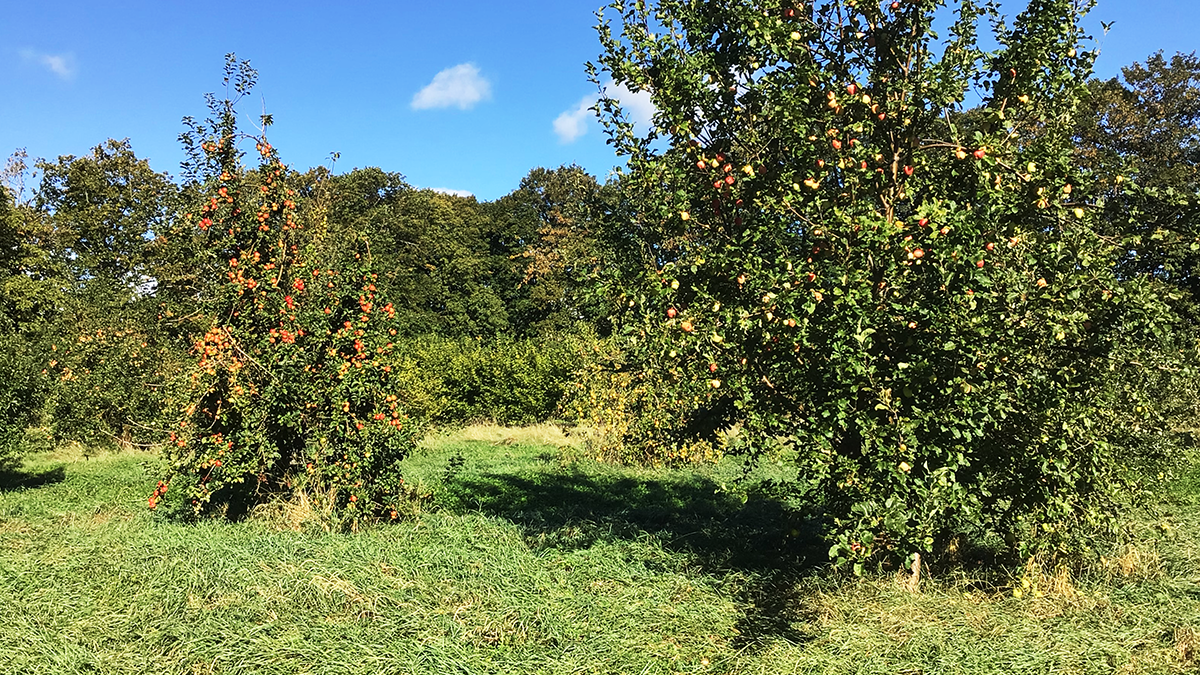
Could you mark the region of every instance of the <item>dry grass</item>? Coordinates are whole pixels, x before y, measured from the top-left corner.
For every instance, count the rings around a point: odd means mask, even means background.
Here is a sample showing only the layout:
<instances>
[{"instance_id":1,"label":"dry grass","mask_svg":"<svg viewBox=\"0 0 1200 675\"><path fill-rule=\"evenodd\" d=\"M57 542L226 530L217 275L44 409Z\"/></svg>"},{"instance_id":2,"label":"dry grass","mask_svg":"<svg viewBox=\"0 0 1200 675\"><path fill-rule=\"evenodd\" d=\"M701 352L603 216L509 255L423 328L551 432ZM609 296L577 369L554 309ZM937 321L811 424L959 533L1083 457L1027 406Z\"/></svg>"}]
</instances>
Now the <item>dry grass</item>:
<instances>
[{"instance_id":1,"label":"dry grass","mask_svg":"<svg viewBox=\"0 0 1200 675\"><path fill-rule=\"evenodd\" d=\"M479 423L455 430L430 434L422 443L427 448L434 448L468 442L486 443L496 446L521 445L532 446L548 446L558 448L578 447L583 443L582 435L577 433L569 434L564 428L552 423L544 423L523 427L506 427L493 423Z\"/></svg>"}]
</instances>

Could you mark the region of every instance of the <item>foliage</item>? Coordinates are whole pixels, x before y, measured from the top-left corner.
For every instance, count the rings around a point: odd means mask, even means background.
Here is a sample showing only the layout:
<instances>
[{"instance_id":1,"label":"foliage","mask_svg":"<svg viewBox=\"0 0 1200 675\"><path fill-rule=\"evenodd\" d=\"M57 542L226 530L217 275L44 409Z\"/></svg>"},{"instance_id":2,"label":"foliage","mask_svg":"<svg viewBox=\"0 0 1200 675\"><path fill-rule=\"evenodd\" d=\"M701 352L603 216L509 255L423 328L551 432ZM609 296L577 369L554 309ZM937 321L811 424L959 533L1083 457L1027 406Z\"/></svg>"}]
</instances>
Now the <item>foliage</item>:
<instances>
[{"instance_id":1,"label":"foliage","mask_svg":"<svg viewBox=\"0 0 1200 675\"><path fill-rule=\"evenodd\" d=\"M861 571L867 561L938 551L960 535L1010 537L1031 550L1061 550L1072 532L1109 525L1124 474L1112 427L1093 420L1093 397L1102 383L1139 368L1129 357L1130 345L1153 346L1173 321L1149 280L1114 273L1124 243L1101 234L1100 188L1073 163L1073 113L1093 61L1078 23L1089 3L1035 0L1006 27L992 3L957 2L945 49L934 46L937 0L878 3L847 0L791 4L748 0L726 3L618 2L609 6L620 19L620 34L601 24L602 66L618 84L651 94L657 110L652 130L639 137L612 98L600 103L612 141L630 160L624 186L636 210L624 250L630 263L613 282L632 357L641 368L686 393L707 386L701 409L726 411L758 449L784 439L796 449L800 482L823 503L830 521L830 556ZM989 52L979 47L979 20L989 16L1000 48ZM969 114L964 105L973 91L983 99Z\"/></svg>"},{"instance_id":2,"label":"foliage","mask_svg":"<svg viewBox=\"0 0 1200 675\"><path fill-rule=\"evenodd\" d=\"M390 363L393 367L393 391L407 402L410 413L443 425L459 425L485 420L507 425L524 425L553 420L588 357L587 350L597 342L593 336L564 334L545 338L517 340L502 338L490 340L428 336L403 341Z\"/></svg>"},{"instance_id":3,"label":"foliage","mask_svg":"<svg viewBox=\"0 0 1200 675\"><path fill-rule=\"evenodd\" d=\"M181 407L180 397L187 382L179 375L185 371L186 356L159 331L153 318L128 309L115 316L101 317L90 314L67 326L60 322L50 328L43 340L50 342L47 369L52 389L47 404L48 425L56 441L76 441L92 448L135 445L148 446L160 443Z\"/></svg>"},{"instance_id":4,"label":"foliage","mask_svg":"<svg viewBox=\"0 0 1200 675\"><path fill-rule=\"evenodd\" d=\"M224 509L229 516L262 500L303 490L318 507L342 510L353 523L365 518L395 517L406 489L397 464L419 439L419 425L404 413L403 403L390 393L388 357L396 330L395 307L380 302L370 255L362 240L333 241L319 206L301 215L284 166L264 136L253 137L260 159L256 172L242 168L234 100L209 101L215 119L193 124L183 141L192 152L189 172L200 200L184 219L211 256L225 259L225 283L215 288L204 313L213 323L195 345L188 406L167 450L170 467L150 501L152 509L169 488L178 490L196 512ZM254 70L230 56L225 80L240 97L254 85Z\"/></svg>"},{"instance_id":5,"label":"foliage","mask_svg":"<svg viewBox=\"0 0 1200 675\"><path fill-rule=\"evenodd\" d=\"M563 405L564 417L578 425L577 433L583 434L585 455L598 461L622 464L656 466L712 461L721 457L723 453L721 430L715 427L697 428L695 423L713 419L719 426L725 421L720 415L700 407L708 398L699 386L690 393L669 385L648 371L633 369L612 340L587 345L587 353L571 385Z\"/></svg>"},{"instance_id":6,"label":"foliage","mask_svg":"<svg viewBox=\"0 0 1200 675\"><path fill-rule=\"evenodd\" d=\"M602 305L588 294L588 279L612 259L599 235L601 220L609 210L614 189L600 184L580 167L573 165L555 169L535 168L523 179L516 190L489 205L493 220L492 251L511 260L512 288L508 304L521 333L525 335L568 330L582 322L596 326L604 314Z\"/></svg>"},{"instance_id":7,"label":"foliage","mask_svg":"<svg viewBox=\"0 0 1200 675\"><path fill-rule=\"evenodd\" d=\"M29 325L34 318L33 305L24 303L17 289L25 286L24 264L28 253L23 241L22 218L7 188L0 185L0 472L20 463L24 430L40 418L46 384L39 373L40 365L36 337L29 334Z\"/></svg>"},{"instance_id":8,"label":"foliage","mask_svg":"<svg viewBox=\"0 0 1200 675\"><path fill-rule=\"evenodd\" d=\"M84 157L62 156L54 163L42 162L38 164L42 177L35 196L34 208L49 215L53 224L54 256L71 281L73 288L82 291L86 304L120 304L132 297L147 280L149 270L145 253L147 242L164 229L166 222L174 213L178 189L166 175L153 172L146 160L136 158L128 141L109 140Z\"/></svg>"},{"instance_id":9,"label":"foliage","mask_svg":"<svg viewBox=\"0 0 1200 675\"><path fill-rule=\"evenodd\" d=\"M1148 275L1185 291L1172 305L1195 326L1200 286L1196 273L1200 258L1200 104L1200 60L1194 55L1175 54L1169 61L1160 53L1122 69L1123 80L1091 81L1076 119L1077 161L1092 173L1105 194L1103 223L1106 235L1123 235L1129 247L1118 261L1121 276Z\"/></svg>"},{"instance_id":10,"label":"foliage","mask_svg":"<svg viewBox=\"0 0 1200 675\"><path fill-rule=\"evenodd\" d=\"M1147 188L1168 188L1195 193L1200 187L1200 61L1195 54L1175 54L1169 60L1159 51L1142 62L1122 68L1122 77L1090 82L1083 98L1077 125L1077 155L1084 166L1096 172L1102 180L1114 181L1118 175Z\"/></svg>"},{"instance_id":11,"label":"foliage","mask_svg":"<svg viewBox=\"0 0 1200 675\"><path fill-rule=\"evenodd\" d=\"M489 219L475 199L410 188L399 174L386 173L378 169L359 169L330 179L330 219L335 231L368 239L380 273L380 293L395 305L402 331L407 335L492 336L513 330L495 273L507 260L498 260L490 254L484 233L489 228Z\"/></svg>"}]
</instances>

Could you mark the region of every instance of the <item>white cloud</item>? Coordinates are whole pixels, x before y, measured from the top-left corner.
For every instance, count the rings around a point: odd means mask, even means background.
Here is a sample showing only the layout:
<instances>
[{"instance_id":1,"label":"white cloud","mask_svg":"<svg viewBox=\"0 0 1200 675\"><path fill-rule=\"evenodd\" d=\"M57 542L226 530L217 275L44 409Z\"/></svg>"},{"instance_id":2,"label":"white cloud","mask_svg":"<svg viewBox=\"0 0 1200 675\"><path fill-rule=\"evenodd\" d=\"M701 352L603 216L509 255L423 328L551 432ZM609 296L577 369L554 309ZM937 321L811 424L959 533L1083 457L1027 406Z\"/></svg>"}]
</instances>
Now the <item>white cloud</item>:
<instances>
[{"instance_id":1,"label":"white cloud","mask_svg":"<svg viewBox=\"0 0 1200 675\"><path fill-rule=\"evenodd\" d=\"M463 198L470 198L475 196L472 192L465 190L446 188L441 188L435 187L429 189L435 192Z\"/></svg>"},{"instance_id":2,"label":"white cloud","mask_svg":"<svg viewBox=\"0 0 1200 675\"><path fill-rule=\"evenodd\" d=\"M649 91L632 92L624 86L610 81L604 87L604 94L618 101L624 113L635 126L643 131L651 125L655 109ZM553 128L561 143L570 144L586 133L589 120L593 117L593 113L589 108L597 102L599 96L591 95L585 97L574 107L560 114L553 122Z\"/></svg>"},{"instance_id":3,"label":"white cloud","mask_svg":"<svg viewBox=\"0 0 1200 675\"><path fill-rule=\"evenodd\" d=\"M435 75L431 83L422 89L413 97L411 105L413 109L419 110L441 108L455 106L463 110L469 109L481 101L491 98L491 84L481 76L480 71L474 64L466 63L445 69Z\"/></svg>"},{"instance_id":4,"label":"white cloud","mask_svg":"<svg viewBox=\"0 0 1200 675\"><path fill-rule=\"evenodd\" d=\"M588 120L592 115L590 108L597 100L597 96L587 96L582 99L576 108L562 112L553 122L553 128L561 143L568 144L573 142L586 133Z\"/></svg>"},{"instance_id":5,"label":"white cloud","mask_svg":"<svg viewBox=\"0 0 1200 675\"><path fill-rule=\"evenodd\" d=\"M76 71L75 57L72 53L52 54L40 52L27 48L20 51L20 55L23 61L37 64L45 68L63 80L68 80L72 78Z\"/></svg>"},{"instance_id":6,"label":"white cloud","mask_svg":"<svg viewBox=\"0 0 1200 675\"><path fill-rule=\"evenodd\" d=\"M653 116L656 111L649 91L644 90L637 92L632 92L624 86L610 82L605 85L605 94L611 98L618 100L623 111L636 126L649 127L652 122Z\"/></svg>"}]
</instances>

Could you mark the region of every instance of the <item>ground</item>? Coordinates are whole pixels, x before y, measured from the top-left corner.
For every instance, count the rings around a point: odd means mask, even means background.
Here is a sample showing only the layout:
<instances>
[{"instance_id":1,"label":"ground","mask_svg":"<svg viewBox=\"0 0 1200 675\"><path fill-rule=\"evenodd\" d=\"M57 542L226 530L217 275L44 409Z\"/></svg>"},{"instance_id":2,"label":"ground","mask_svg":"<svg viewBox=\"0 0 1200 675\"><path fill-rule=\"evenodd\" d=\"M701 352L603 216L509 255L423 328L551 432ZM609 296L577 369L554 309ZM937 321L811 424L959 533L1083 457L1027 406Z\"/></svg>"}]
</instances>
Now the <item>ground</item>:
<instances>
[{"instance_id":1,"label":"ground","mask_svg":"<svg viewBox=\"0 0 1200 675\"><path fill-rule=\"evenodd\" d=\"M482 428L432 438L408 463L407 474L433 495L406 522L349 533L324 531L288 510L264 511L244 522L182 523L146 508L159 461L153 455L128 452L87 457L67 450L33 457L22 472L0 476L0 673L32 673L1183 673L1200 666L1200 473L1186 476L1127 524L1127 536L1098 562L1072 573L1017 567L936 572L913 594L899 576L884 574L860 580L833 574L821 566L821 548L798 512L764 482L786 473L786 466L763 467L744 479L736 461L683 470L618 468L588 462L556 428L529 430Z\"/></svg>"}]
</instances>

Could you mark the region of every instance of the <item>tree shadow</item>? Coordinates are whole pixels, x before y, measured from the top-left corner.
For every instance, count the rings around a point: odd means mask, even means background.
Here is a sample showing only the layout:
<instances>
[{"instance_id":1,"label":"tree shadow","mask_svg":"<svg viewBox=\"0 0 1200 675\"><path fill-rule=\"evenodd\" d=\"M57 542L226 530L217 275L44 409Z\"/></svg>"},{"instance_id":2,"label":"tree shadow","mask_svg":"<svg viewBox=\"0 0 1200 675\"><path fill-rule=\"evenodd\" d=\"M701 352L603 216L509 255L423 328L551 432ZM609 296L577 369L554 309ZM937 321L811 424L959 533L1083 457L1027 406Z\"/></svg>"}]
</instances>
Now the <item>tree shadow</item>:
<instances>
[{"instance_id":1,"label":"tree shadow","mask_svg":"<svg viewBox=\"0 0 1200 675\"><path fill-rule=\"evenodd\" d=\"M63 482L66 476L65 466L59 466L41 471L29 472L17 470L0 470L0 492L8 492L28 489L32 489Z\"/></svg>"},{"instance_id":2,"label":"tree shadow","mask_svg":"<svg viewBox=\"0 0 1200 675\"><path fill-rule=\"evenodd\" d=\"M733 646L743 650L778 638L797 644L809 638L797 625L807 621L799 593L799 582L828 560L821 536L823 526L818 518L786 500L761 489L735 495L704 476L654 479L590 474L569 468L541 472L460 474L445 485L450 510L482 513L506 519L522 528L530 548L581 549L608 541L654 537L668 550L684 553L690 562L705 573L735 579L743 609Z\"/></svg>"}]
</instances>

